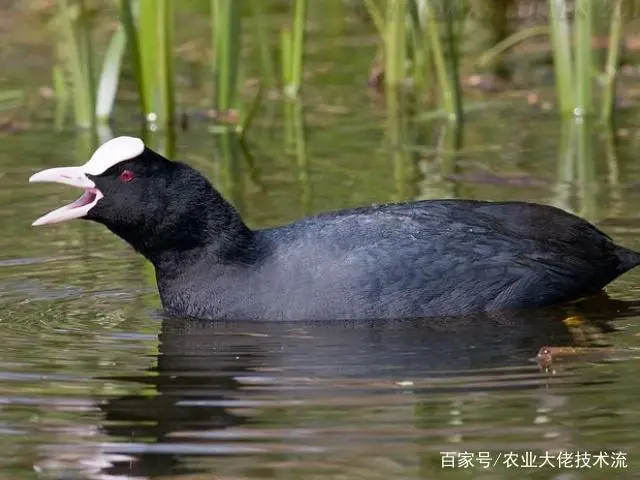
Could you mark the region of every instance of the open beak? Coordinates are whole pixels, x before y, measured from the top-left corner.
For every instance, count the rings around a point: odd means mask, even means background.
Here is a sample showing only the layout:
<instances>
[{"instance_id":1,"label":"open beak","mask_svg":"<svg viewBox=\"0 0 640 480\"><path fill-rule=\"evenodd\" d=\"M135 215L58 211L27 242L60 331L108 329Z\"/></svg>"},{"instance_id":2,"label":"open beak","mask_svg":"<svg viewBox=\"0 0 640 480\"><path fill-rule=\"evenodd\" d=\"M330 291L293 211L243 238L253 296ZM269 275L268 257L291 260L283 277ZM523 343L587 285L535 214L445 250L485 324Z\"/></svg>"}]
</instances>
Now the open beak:
<instances>
[{"instance_id":1,"label":"open beak","mask_svg":"<svg viewBox=\"0 0 640 480\"><path fill-rule=\"evenodd\" d=\"M103 195L96 187L94 182L89 179L86 175L84 166L78 167L65 167L53 168L41 171L31 176L29 180L30 183L43 182L48 182L66 184L84 189L83 193L76 201L52 211L37 219L32 225L35 226L56 223L83 217L87 214L92 207L96 205Z\"/></svg>"}]
</instances>

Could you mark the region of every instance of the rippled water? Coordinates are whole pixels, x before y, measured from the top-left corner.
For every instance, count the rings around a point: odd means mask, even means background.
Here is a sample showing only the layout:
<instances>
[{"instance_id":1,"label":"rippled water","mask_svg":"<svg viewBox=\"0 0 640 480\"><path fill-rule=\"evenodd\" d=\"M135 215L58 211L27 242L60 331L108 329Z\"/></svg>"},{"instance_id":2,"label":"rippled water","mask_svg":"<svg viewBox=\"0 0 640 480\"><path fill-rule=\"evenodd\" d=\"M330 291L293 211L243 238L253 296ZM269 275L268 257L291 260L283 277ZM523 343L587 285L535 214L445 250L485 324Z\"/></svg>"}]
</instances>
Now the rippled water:
<instances>
[{"instance_id":1,"label":"rippled water","mask_svg":"<svg viewBox=\"0 0 640 480\"><path fill-rule=\"evenodd\" d=\"M160 310L151 268L118 239L99 226L79 221L37 229L29 226L35 217L75 195L65 187L25 184L29 175L40 167L80 162L82 142L75 134L56 134L46 128L4 138L0 150L4 163L0 208L0 337L3 343L0 365L0 478L109 479L121 478L224 479L279 478L402 479L451 477L478 478L631 478L638 470L640 412L636 405L639 389L637 352L640 336L640 273L634 271L615 282L609 290L612 298L555 309L503 316L415 321L281 324L196 322L165 318ZM251 146L260 169L258 186L242 179L236 198L251 225L271 225L317 211L397 198L405 191L405 198L434 196L423 185L445 186L447 179L435 181L425 175L396 181L387 150L371 143L370 132L353 130L353 136L329 148L321 131L307 143L310 175L297 175L295 154L282 148L276 132L272 141L258 138ZM558 201L557 159L562 147L556 123L548 119L523 116L482 136L483 123L471 124L455 178L448 180L460 196ZM565 204L597 221L622 244L640 249L637 189L632 185L640 179L631 141L617 146L616 166L620 180L614 183L607 163L584 188L594 187L596 202L589 203L572 193ZM208 136L196 132L180 137L176 153L218 181L225 176L212 162ZM536 354L543 347L579 347L578 356L558 349L547 372L536 362ZM496 171L534 180L522 185L479 174L474 158ZM578 453L591 452L591 468L578 468ZM525 468L514 463L542 464L545 452L555 467ZM609 454L607 466L594 464L598 452ZM502 142L515 131L522 133L523 141ZM559 468L558 453L575 463ZM425 153L420 159L430 166L434 159ZM306 208L300 198L305 189L309 192ZM463 463L473 455L473 467Z\"/></svg>"}]
</instances>

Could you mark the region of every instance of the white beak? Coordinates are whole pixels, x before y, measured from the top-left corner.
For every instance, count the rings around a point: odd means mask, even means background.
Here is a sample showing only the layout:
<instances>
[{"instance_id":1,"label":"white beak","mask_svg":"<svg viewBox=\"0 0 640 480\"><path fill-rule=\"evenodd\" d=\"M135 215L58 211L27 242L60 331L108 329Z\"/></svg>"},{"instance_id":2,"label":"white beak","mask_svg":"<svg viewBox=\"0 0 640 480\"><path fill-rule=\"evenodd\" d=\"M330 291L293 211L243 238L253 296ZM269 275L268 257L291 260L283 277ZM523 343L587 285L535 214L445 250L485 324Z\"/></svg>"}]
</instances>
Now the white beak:
<instances>
[{"instance_id":1,"label":"white beak","mask_svg":"<svg viewBox=\"0 0 640 480\"><path fill-rule=\"evenodd\" d=\"M83 217L92 209L104 195L96 188L95 183L86 176L85 167L80 167L63 167L53 168L41 171L31 176L29 180L30 183L43 182L48 182L65 184L85 189L83 195L72 203L59 208L46 214L31 224L35 226L56 223Z\"/></svg>"}]
</instances>

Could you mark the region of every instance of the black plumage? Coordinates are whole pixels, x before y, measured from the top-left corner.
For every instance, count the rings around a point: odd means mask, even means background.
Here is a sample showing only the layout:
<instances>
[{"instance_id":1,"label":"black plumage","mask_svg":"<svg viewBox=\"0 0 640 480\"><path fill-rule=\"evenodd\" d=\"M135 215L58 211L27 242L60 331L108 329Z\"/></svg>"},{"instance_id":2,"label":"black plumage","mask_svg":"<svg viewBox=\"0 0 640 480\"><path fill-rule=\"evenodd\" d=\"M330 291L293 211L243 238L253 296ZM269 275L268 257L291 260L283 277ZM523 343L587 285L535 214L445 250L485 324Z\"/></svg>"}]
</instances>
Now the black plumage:
<instances>
[{"instance_id":1,"label":"black plumage","mask_svg":"<svg viewBox=\"0 0 640 480\"><path fill-rule=\"evenodd\" d=\"M209 319L270 320L356 319L397 318L451 315L555 305L599 292L605 285L640 263L640 254L614 244L611 239L587 221L554 207L522 202L492 202L469 200L433 200L363 207L318 215L276 228L254 230L247 227L235 209L197 171L182 163L169 161L146 147L141 156L116 164L100 175L87 175L104 196L84 217L102 223L154 263L159 291L165 309L170 313ZM118 175L126 169L134 173L134 180L123 183Z\"/></svg>"}]
</instances>

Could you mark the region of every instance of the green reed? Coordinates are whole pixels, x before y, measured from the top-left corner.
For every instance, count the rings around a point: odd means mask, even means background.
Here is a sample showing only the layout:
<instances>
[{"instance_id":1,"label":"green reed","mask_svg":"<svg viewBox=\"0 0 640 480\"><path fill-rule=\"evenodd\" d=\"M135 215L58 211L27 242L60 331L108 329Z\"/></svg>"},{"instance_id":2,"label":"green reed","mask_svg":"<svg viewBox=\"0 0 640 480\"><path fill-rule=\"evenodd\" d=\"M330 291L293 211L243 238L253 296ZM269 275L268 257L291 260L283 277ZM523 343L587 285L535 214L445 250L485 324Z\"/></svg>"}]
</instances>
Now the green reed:
<instances>
[{"instance_id":1,"label":"green reed","mask_svg":"<svg viewBox=\"0 0 640 480\"><path fill-rule=\"evenodd\" d=\"M601 108L601 120L605 122L610 121L614 105L619 58L623 28L623 14L622 10L624 0L615 0L615 5L611 20L609 35L609 43L607 56L603 78L603 92Z\"/></svg>"},{"instance_id":2,"label":"green reed","mask_svg":"<svg viewBox=\"0 0 640 480\"><path fill-rule=\"evenodd\" d=\"M594 75L594 66L592 48L593 24L593 15L594 11L593 0L575 0L574 27L575 76L574 77L575 92L574 115L579 116L583 116L592 113L593 107L593 99L592 86Z\"/></svg>"},{"instance_id":3,"label":"green reed","mask_svg":"<svg viewBox=\"0 0 640 480\"><path fill-rule=\"evenodd\" d=\"M171 0L120 0L120 17L137 86L140 109L147 127L153 130L171 128L175 119L175 92L172 55L174 22L173 15L173 5ZM121 58L123 47L115 36L113 50L108 52L109 67L105 71L111 73L114 78L119 70L118 59Z\"/></svg>"},{"instance_id":4,"label":"green reed","mask_svg":"<svg viewBox=\"0 0 640 480\"><path fill-rule=\"evenodd\" d=\"M297 96L302 85L305 33L307 10L307 0L294 0L293 22L291 27L286 27L281 30L282 74L282 78L284 90L284 94L288 97L292 98Z\"/></svg>"},{"instance_id":5,"label":"green reed","mask_svg":"<svg viewBox=\"0 0 640 480\"><path fill-rule=\"evenodd\" d=\"M266 19L267 15L265 7L265 2L259 1L250 1L249 4L252 9L253 18L255 25L257 39L259 48L263 74L266 82L268 86L274 88L277 82L277 76L272 53L270 47L270 41L269 34L266 23Z\"/></svg>"},{"instance_id":6,"label":"green reed","mask_svg":"<svg viewBox=\"0 0 640 480\"><path fill-rule=\"evenodd\" d=\"M406 65L410 63L412 79L417 88L426 89L432 77L437 80L442 107L450 118L459 119L462 113L458 66L459 62L457 39L455 33L455 21L456 11L441 0L385 0L382 7L374 0L364 0L364 5L382 41L384 56L384 72L385 84L388 90L399 88L405 84L407 75ZM394 103L392 95L388 102L390 108Z\"/></svg>"},{"instance_id":7,"label":"green reed","mask_svg":"<svg viewBox=\"0 0 640 480\"><path fill-rule=\"evenodd\" d=\"M122 61L126 47L126 35L124 27L121 23L114 33L110 41L104 58L97 91L96 106L96 119L98 123L104 124L111 118L119 83Z\"/></svg>"},{"instance_id":8,"label":"green reed","mask_svg":"<svg viewBox=\"0 0 640 480\"><path fill-rule=\"evenodd\" d=\"M236 95L238 88L238 80L241 37L241 16L242 0L211 0L213 60L213 67L215 87L215 95L214 104L217 111L223 114L236 107Z\"/></svg>"},{"instance_id":9,"label":"green reed","mask_svg":"<svg viewBox=\"0 0 640 480\"><path fill-rule=\"evenodd\" d=\"M456 120L461 118L462 113L458 69L457 47L454 32L454 14L449 8L445 8L445 33L442 32L434 10L433 2L427 1L425 3L428 30L435 69L441 94L442 105L450 118ZM443 44L442 40L443 35L447 41Z\"/></svg>"},{"instance_id":10,"label":"green reed","mask_svg":"<svg viewBox=\"0 0 640 480\"><path fill-rule=\"evenodd\" d=\"M414 84L420 89L426 89L433 74L432 62L430 61L431 49L429 39L424 27L424 4L419 0L415 0L408 3L407 7L410 24L408 39L407 54L411 60L411 64L412 70L411 74Z\"/></svg>"},{"instance_id":11,"label":"green reed","mask_svg":"<svg viewBox=\"0 0 640 480\"><path fill-rule=\"evenodd\" d=\"M120 80L123 58L128 50L136 81L141 111L149 124L155 127L168 128L173 121L174 111L174 94L172 65L173 29L172 0L120 0L120 21L109 42L103 59L99 79L95 78L96 55L92 48L92 26L89 21L89 13L84 0L57 0L58 12L52 23L59 39L56 50L58 61L53 70L53 83L56 95L63 102L73 101L76 126L89 128L99 123L104 124L111 118ZM60 107L56 116L56 124L61 125L65 109Z\"/></svg>"},{"instance_id":12,"label":"green reed","mask_svg":"<svg viewBox=\"0 0 640 480\"><path fill-rule=\"evenodd\" d=\"M132 60L139 63L141 75L141 87L144 91L144 112L147 124L153 128L168 129L172 125L174 118L174 88L172 51L173 47L173 2L169 0L139 0L139 8L136 33L130 31L129 38L137 37L139 57Z\"/></svg>"},{"instance_id":13,"label":"green reed","mask_svg":"<svg viewBox=\"0 0 640 480\"><path fill-rule=\"evenodd\" d=\"M56 50L57 62L53 70L53 85L61 107L56 112L56 123L60 124L68 106L72 107L76 125L85 128L105 122L112 117L125 60L133 72L141 112L152 129L170 129L175 118L174 47L174 9L183 7L172 0L119 0L119 23L107 41L105 55L99 60L93 48L93 33L88 11L89 0L56 0L57 13L52 23L58 39ZM363 0L363 5L380 39L388 109L398 108L397 95L388 92L413 88L417 98L427 97L426 93L437 92L436 112L423 111L421 115L445 116L456 121L475 106L467 100L463 106L459 72L462 61L463 42L474 42L473 31L461 35L460 23L470 21L466 15L471 6L449 0ZM492 45L474 61L472 66L483 66L495 60L497 56L534 36L549 35L554 67L558 109L562 115L590 115L597 112L603 121L609 121L612 114L624 21L629 15L626 6L637 5L633 0L612 0L609 23L609 48L601 77L603 85L601 103L596 111L593 83L597 71L592 50L593 23L599 3L589 0L547 0L549 23L522 29ZM262 83L272 87L276 84L276 67L270 47L269 4L259 0L209 0L211 19L213 105L218 114L223 116L241 105L240 78L248 69L241 49L243 37L254 35L261 67L260 90L248 115L242 115L240 131L245 135L262 97ZM308 0L292 0L291 5L291 23L280 30L281 81L285 98L299 97L303 82ZM246 29L245 14L252 15L252 30ZM342 5L337 15L343 15L348 6ZM508 8L497 8L502 16ZM364 56L371 52L363 47ZM246 14L243 7L251 7Z\"/></svg>"},{"instance_id":14,"label":"green reed","mask_svg":"<svg viewBox=\"0 0 640 480\"><path fill-rule=\"evenodd\" d=\"M559 108L562 113L569 113L573 112L574 104L574 95L573 91L574 85L574 77L572 67L573 62L572 57L570 31L570 21L568 17L568 4L563 0L548 0L550 21L551 25L551 40L554 63L555 82L557 97Z\"/></svg>"},{"instance_id":15,"label":"green reed","mask_svg":"<svg viewBox=\"0 0 640 480\"><path fill-rule=\"evenodd\" d=\"M405 79L405 68L407 49L406 43L407 39L407 30L405 24L407 14L406 9L407 2L404 0L387 0L386 12L385 29L383 39L384 49L385 81L388 88L396 88L403 84Z\"/></svg>"},{"instance_id":16,"label":"green reed","mask_svg":"<svg viewBox=\"0 0 640 480\"><path fill-rule=\"evenodd\" d=\"M141 115L146 118L147 110L147 93L144 87L140 47L137 25L137 6L139 5L131 0L120 0L120 18L121 24L125 31L128 53L130 57L135 79L135 83L137 88L139 106Z\"/></svg>"},{"instance_id":17,"label":"green reed","mask_svg":"<svg viewBox=\"0 0 640 480\"><path fill-rule=\"evenodd\" d=\"M381 6L374 0L364 0L364 5L371 20L381 40L384 64L384 78L386 87L392 89L400 87L405 81L405 66L408 59L407 54L407 37L409 33L407 26L407 2L403 0L385 0ZM408 0L412 5L409 9L409 13L417 11L414 0ZM418 20L415 24L417 29L421 32L421 24ZM412 17L415 22L416 16Z\"/></svg>"},{"instance_id":18,"label":"green reed","mask_svg":"<svg viewBox=\"0 0 640 480\"><path fill-rule=\"evenodd\" d=\"M66 0L57 0L57 13L53 19L51 24L57 35L58 41L56 47L56 52L58 63L54 74L58 77L56 83L62 100L73 98L75 125L81 128L89 128L94 124L95 116L94 100L95 88L91 43L91 28L84 0L72 3ZM67 83L73 90L71 95L65 95Z\"/></svg>"}]
</instances>

